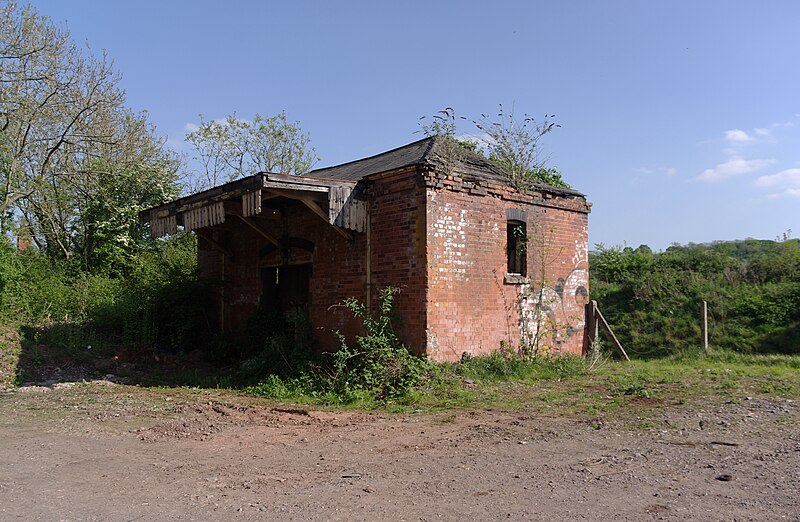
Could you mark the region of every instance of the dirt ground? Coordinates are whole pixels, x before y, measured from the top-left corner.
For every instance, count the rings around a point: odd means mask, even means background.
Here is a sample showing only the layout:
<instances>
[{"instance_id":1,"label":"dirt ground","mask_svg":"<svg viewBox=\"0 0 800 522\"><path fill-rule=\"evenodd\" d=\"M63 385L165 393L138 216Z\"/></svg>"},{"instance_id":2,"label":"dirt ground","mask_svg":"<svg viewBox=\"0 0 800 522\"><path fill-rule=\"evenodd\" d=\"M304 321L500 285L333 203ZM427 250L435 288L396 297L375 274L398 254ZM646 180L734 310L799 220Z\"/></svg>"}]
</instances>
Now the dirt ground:
<instances>
[{"instance_id":1,"label":"dirt ground","mask_svg":"<svg viewBox=\"0 0 800 522\"><path fill-rule=\"evenodd\" d=\"M707 399L697 403L649 409L646 416L631 419L569 418L532 409L395 415L358 412L326 412L279 406L231 393L181 389L149 389L98 381L86 384L65 383L0 391L0 520L132 521L137 520L737 520L800 520L800 415L796 402L778 398Z\"/></svg>"}]
</instances>

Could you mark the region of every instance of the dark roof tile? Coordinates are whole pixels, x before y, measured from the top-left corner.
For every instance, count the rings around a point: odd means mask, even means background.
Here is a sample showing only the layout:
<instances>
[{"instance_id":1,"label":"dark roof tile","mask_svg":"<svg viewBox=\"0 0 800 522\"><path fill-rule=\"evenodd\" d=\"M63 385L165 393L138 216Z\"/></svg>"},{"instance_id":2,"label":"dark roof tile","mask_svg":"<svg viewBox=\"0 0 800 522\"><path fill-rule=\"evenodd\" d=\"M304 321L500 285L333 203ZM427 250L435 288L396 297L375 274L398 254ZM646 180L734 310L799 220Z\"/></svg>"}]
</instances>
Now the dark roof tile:
<instances>
[{"instance_id":1,"label":"dark roof tile","mask_svg":"<svg viewBox=\"0 0 800 522\"><path fill-rule=\"evenodd\" d=\"M370 157L330 167L313 170L305 175L316 178L358 181L369 176L411 166L423 166L435 169L447 163L448 145L443 137L428 137L398 148ZM487 181L506 184L510 183L510 175L506 170L479 154L464 148L455 171L458 175L468 181ZM535 188L539 191L565 196L575 196L584 197L584 194L574 190L556 187L541 183L534 183Z\"/></svg>"}]
</instances>

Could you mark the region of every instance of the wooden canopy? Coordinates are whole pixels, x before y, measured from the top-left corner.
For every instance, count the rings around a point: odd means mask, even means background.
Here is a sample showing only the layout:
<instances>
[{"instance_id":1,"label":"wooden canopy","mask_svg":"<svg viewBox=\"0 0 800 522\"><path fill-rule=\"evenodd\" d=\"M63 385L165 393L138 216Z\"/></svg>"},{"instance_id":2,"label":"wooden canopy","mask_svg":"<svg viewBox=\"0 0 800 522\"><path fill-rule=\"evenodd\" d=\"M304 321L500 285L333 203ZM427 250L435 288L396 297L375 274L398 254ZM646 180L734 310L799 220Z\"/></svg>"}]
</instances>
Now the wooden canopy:
<instances>
[{"instance_id":1,"label":"wooden canopy","mask_svg":"<svg viewBox=\"0 0 800 522\"><path fill-rule=\"evenodd\" d=\"M275 245L279 243L252 218L262 213L262 202L279 196L302 202L307 208L334 227L343 237L350 238L350 231L363 232L366 225L366 202L354 197L355 181L324 179L269 173L258 173L140 212L140 221L150 223L152 237L159 237L175 234L180 226L187 232L221 224L232 217L245 223Z\"/></svg>"}]
</instances>

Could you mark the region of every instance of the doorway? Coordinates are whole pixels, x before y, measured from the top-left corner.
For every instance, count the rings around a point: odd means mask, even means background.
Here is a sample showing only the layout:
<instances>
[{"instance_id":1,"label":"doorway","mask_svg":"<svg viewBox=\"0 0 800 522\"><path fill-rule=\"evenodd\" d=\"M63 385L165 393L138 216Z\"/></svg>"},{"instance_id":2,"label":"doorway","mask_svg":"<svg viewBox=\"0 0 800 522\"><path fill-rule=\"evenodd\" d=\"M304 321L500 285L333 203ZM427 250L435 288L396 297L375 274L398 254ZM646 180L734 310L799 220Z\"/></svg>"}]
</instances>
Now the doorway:
<instances>
[{"instance_id":1,"label":"doorway","mask_svg":"<svg viewBox=\"0 0 800 522\"><path fill-rule=\"evenodd\" d=\"M284 317L290 315L306 313L310 299L310 279L312 271L312 264L303 264L301 265L288 265L276 267L267 267L262 269L262 281L263 285L261 301L261 306L272 314Z\"/></svg>"}]
</instances>

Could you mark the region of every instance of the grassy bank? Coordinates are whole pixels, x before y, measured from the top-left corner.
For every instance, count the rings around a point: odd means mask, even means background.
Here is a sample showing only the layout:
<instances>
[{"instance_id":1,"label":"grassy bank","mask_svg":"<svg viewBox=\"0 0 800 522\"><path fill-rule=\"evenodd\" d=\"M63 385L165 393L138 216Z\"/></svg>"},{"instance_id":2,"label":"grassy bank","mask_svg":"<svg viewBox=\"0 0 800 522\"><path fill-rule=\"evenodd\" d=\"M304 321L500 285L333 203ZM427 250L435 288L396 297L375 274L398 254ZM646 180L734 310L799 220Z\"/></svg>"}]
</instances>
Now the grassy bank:
<instances>
[{"instance_id":1,"label":"grassy bank","mask_svg":"<svg viewBox=\"0 0 800 522\"><path fill-rule=\"evenodd\" d=\"M421 383L402 396L388 399L378 399L370 395L352 396L348 402L334 395L316 392L301 380L271 378L257 386L245 388L245 393L299 404L382 410L397 412L484 408L508 409L531 408L537 410L589 416L607 413L631 411L685 403L701 398L714 397L727 400L744 400L748 397L772 396L787 399L800 399L800 356L772 355L749 355L717 351L706 354L692 354L629 362L606 360L592 364L588 359L575 357L553 357L530 360L497 356L474 358L462 363L433 365Z\"/></svg>"}]
</instances>

